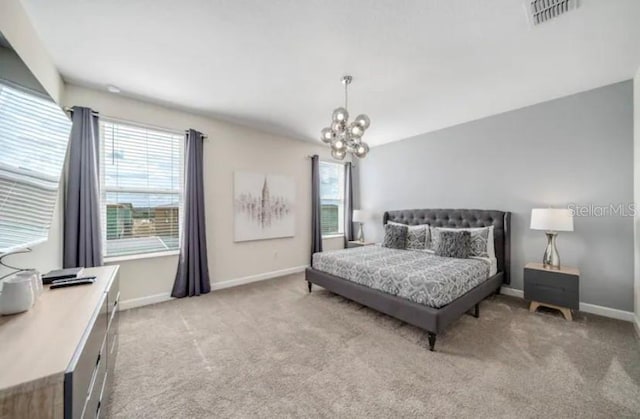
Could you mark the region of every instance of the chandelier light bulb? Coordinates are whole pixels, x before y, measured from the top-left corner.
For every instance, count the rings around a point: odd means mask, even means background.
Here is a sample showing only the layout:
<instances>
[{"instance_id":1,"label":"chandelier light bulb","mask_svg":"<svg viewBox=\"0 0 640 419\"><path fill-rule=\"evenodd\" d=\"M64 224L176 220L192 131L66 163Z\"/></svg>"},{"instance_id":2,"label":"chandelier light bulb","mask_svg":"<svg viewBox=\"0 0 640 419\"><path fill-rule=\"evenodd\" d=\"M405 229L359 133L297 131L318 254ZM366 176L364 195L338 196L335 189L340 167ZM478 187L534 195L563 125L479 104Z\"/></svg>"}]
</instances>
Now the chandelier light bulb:
<instances>
[{"instance_id":1,"label":"chandelier light bulb","mask_svg":"<svg viewBox=\"0 0 640 419\"><path fill-rule=\"evenodd\" d=\"M333 121L338 122L346 122L348 119L349 115L347 109L341 107L334 110L332 116Z\"/></svg>"},{"instance_id":2,"label":"chandelier light bulb","mask_svg":"<svg viewBox=\"0 0 640 419\"><path fill-rule=\"evenodd\" d=\"M343 150L345 148L345 144L343 140L341 139L336 139L332 144L332 148L337 151Z\"/></svg>"},{"instance_id":3,"label":"chandelier light bulb","mask_svg":"<svg viewBox=\"0 0 640 419\"><path fill-rule=\"evenodd\" d=\"M342 160L345 158L346 154L347 153L343 150L335 150L335 149L331 151L331 154L333 158L338 160Z\"/></svg>"},{"instance_id":4,"label":"chandelier light bulb","mask_svg":"<svg viewBox=\"0 0 640 419\"><path fill-rule=\"evenodd\" d=\"M360 114L355 118L354 123L362 128L363 131L369 128L370 124L370 120L368 116L364 114Z\"/></svg>"},{"instance_id":5,"label":"chandelier light bulb","mask_svg":"<svg viewBox=\"0 0 640 419\"><path fill-rule=\"evenodd\" d=\"M369 147L365 142L358 144L354 153L355 157L362 158L366 157L366 156L369 151Z\"/></svg>"},{"instance_id":6,"label":"chandelier light bulb","mask_svg":"<svg viewBox=\"0 0 640 419\"><path fill-rule=\"evenodd\" d=\"M349 132L352 137L356 138L360 138L364 133L364 129L359 125L355 122L354 122L350 124L349 128Z\"/></svg>"},{"instance_id":7,"label":"chandelier light bulb","mask_svg":"<svg viewBox=\"0 0 640 419\"><path fill-rule=\"evenodd\" d=\"M329 144L332 142L335 137L335 135L331 128L323 128L321 131L321 139L324 143Z\"/></svg>"}]
</instances>

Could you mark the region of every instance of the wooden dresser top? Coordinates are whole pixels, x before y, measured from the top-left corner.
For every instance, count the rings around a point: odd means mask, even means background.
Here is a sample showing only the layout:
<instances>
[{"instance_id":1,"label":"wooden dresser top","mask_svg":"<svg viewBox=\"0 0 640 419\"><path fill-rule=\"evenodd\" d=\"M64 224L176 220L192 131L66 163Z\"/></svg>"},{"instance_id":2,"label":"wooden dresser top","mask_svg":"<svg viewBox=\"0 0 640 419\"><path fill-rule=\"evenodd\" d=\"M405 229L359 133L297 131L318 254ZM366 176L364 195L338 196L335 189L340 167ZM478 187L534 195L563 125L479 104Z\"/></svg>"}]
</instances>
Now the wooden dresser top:
<instances>
[{"instance_id":1,"label":"wooden dresser top","mask_svg":"<svg viewBox=\"0 0 640 419\"><path fill-rule=\"evenodd\" d=\"M65 372L81 339L107 288L111 283L117 272L119 266L106 266L97 268L88 268L83 271L83 276L96 275L95 284L70 287L50 290L47 285L33 308L26 312L8 316L0 316L0 392L22 384L48 377L63 380Z\"/></svg>"}]
</instances>

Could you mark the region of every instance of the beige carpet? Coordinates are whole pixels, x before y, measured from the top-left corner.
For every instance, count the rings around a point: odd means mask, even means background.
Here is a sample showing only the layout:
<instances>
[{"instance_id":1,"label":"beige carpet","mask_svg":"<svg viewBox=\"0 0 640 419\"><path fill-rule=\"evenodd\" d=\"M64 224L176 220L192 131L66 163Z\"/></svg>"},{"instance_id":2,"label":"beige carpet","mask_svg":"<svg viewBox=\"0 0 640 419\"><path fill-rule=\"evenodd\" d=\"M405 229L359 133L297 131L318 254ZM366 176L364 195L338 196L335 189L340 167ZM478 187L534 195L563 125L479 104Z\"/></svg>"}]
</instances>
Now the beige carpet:
<instances>
[{"instance_id":1,"label":"beige carpet","mask_svg":"<svg viewBox=\"0 0 640 419\"><path fill-rule=\"evenodd\" d=\"M465 315L437 340L436 352L428 352L425 332L317 288L309 295L301 274L194 297L122 312L120 327L120 345L111 410L113 417L131 418L280 417L603 417L640 417L640 348L632 324L579 313L575 322L566 322L554 313L530 314L522 300L502 296L482 302L480 320Z\"/></svg>"}]
</instances>

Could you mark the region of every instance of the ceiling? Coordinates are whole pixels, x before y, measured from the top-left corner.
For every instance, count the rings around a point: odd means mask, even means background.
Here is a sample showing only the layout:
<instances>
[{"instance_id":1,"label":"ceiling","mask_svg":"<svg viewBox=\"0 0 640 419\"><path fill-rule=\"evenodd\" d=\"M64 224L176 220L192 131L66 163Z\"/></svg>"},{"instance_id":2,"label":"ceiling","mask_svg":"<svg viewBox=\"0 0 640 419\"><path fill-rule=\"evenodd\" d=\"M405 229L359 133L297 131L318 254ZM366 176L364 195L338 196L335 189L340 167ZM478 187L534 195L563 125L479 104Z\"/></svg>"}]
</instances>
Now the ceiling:
<instances>
[{"instance_id":1,"label":"ceiling","mask_svg":"<svg viewBox=\"0 0 640 419\"><path fill-rule=\"evenodd\" d=\"M343 103L341 76L347 72L355 77L350 89L349 108L353 115L367 112L373 123L364 138L373 146L631 78L640 64L640 0L580 0L580 8L534 28L528 23L523 0L108 0L22 0L42 39L66 81L102 88L109 84L117 85L123 94L181 108L304 140L319 141L319 130L329 124L332 110Z\"/></svg>"}]
</instances>

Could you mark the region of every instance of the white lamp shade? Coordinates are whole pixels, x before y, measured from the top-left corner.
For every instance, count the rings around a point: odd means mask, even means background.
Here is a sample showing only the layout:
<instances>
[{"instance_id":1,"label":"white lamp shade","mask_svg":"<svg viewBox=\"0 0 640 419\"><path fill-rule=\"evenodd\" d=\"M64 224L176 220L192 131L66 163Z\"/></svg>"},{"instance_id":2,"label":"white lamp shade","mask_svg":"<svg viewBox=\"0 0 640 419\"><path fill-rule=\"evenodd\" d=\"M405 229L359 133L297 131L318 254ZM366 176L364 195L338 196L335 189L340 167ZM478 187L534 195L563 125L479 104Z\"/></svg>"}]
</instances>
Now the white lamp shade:
<instances>
[{"instance_id":1,"label":"white lamp shade","mask_svg":"<svg viewBox=\"0 0 640 419\"><path fill-rule=\"evenodd\" d=\"M573 222L573 216L571 210L567 209L559 209L545 208L543 209L532 209L531 216L531 221L530 228L534 230L553 231L553 232L562 231L574 231Z\"/></svg>"},{"instance_id":2,"label":"white lamp shade","mask_svg":"<svg viewBox=\"0 0 640 419\"><path fill-rule=\"evenodd\" d=\"M353 222L360 223L365 223L368 219L369 215L366 211L360 210L353 210L352 219Z\"/></svg>"}]
</instances>

